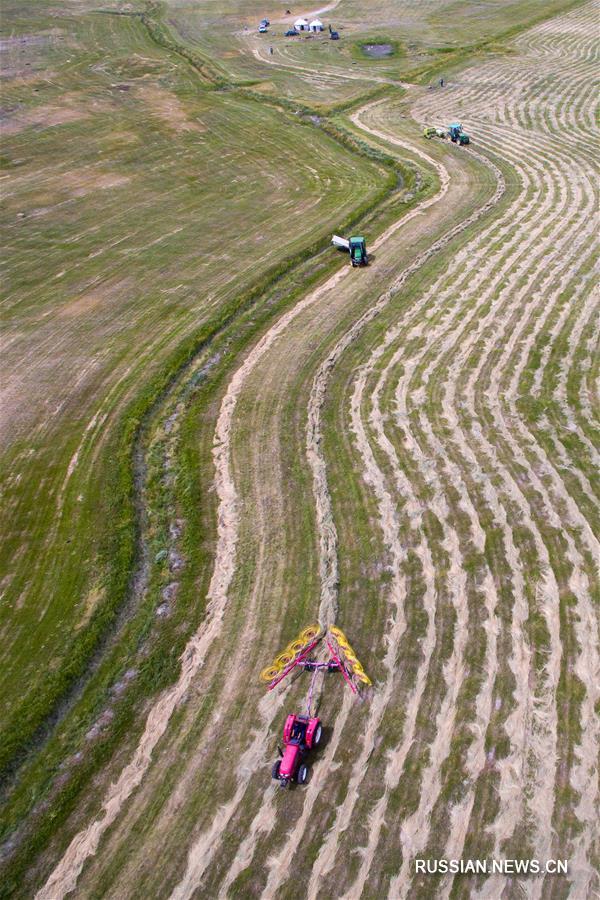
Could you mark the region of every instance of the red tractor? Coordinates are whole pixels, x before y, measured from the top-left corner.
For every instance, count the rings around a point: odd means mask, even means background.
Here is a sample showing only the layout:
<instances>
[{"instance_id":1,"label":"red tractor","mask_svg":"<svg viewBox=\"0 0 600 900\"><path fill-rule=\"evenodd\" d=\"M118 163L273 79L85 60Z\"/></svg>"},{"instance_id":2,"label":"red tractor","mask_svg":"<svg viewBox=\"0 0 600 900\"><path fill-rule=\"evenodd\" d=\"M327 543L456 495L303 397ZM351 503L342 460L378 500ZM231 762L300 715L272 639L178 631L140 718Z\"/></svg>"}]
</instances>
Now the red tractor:
<instances>
[{"instance_id":1,"label":"red tractor","mask_svg":"<svg viewBox=\"0 0 600 900\"><path fill-rule=\"evenodd\" d=\"M281 758L274 763L272 769L272 778L279 781L281 787L286 788L293 781L303 785L307 780L308 774L308 767L305 761L309 751L318 746L322 736L322 726L319 718L290 714L286 718L283 734L284 751L280 749Z\"/></svg>"}]
</instances>

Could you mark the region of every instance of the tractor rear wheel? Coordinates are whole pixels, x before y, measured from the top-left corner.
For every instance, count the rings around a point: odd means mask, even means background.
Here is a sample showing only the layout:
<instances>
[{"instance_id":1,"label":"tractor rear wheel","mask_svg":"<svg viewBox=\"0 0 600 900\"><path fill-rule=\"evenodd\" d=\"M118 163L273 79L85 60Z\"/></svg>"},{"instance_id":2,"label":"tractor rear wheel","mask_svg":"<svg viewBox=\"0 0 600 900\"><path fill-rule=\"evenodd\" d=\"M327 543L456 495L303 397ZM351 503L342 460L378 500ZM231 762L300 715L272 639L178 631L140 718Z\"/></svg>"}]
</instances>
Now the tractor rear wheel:
<instances>
[{"instance_id":1,"label":"tractor rear wheel","mask_svg":"<svg viewBox=\"0 0 600 900\"><path fill-rule=\"evenodd\" d=\"M308 769L307 765L303 764L299 767L296 779L298 784L306 784L308 777Z\"/></svg>"},{"instance_id":2,"label":"tractor rear wheel","mask_svg":"<svg viewBox=\"0 0 600 900\"><path fill-rule=\"evenodd\" d=\"M272 770L272 777L275 781L279 779L281 761L277 759L277 761L273 763Z\"/></svg>"},{"instance_id":3,"label":"tractor rear wheel","mask_svg":"<svg viewBox=\"0 0 600 900\"><path fill-rule=\"evenodd\" d=\"M320 723L316 729L313 736L312 743L314 747L318 746L321 740L322 734L322 727Z\"/></svg>"}]
</instances>

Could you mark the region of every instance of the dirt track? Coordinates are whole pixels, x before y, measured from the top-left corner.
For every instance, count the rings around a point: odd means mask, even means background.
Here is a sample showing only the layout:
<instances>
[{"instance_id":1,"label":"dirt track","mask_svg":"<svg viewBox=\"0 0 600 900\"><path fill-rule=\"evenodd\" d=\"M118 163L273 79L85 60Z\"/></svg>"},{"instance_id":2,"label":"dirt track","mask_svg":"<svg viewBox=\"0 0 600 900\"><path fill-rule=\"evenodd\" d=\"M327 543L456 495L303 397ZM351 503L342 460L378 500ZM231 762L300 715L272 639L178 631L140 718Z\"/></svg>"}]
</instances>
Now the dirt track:
<instances>
[{"instance_id":1,"label":"dirt track","mask_svg":"<svg viewBox=\"0 0 600 900\"><path fill-rule=\"evenodd\" d=\"M409 865L414 854L441 845L449 857L467 856L480 832L491 856L501 856L524 839L537 858L571 856L573 896L588 896L593 875L590 859L597 807L598 632L592 593L599 551L593 515L598 505L587 463L594 446L570 385L574 372L585 369L594 347L586 343L597 302L589 267L594 250L594 174L587 90L593 48L589 6L532 30L516 43L516 55L468 70L457 85L421 96L412 111L417 121L443 125L459 111L481 154L449 148L447 167L432 159L423 146L394 134L385 103L373 104L352 118L356 126L437 168L440 191L394 225L373 245L377 260L359 281L348 266L301 300L266 332L235 371L221 402L214 443L215 483L219 501L218 541L206 620L185 651L179 681L154 705L136 753L106 797L103 815L79 833L37 897L56 899L76 888L86 897L138 816L142 816L169 757L169 721L194 682L216 672L238 605L247 610L240 639L244 646L279 615L270 602L276 592L284 610L292 590L282 558L291 517L283 441L284 405L292 398L303 405L293 435L310 474L320 595L312 613L328 624L338 616L341 559L357 549L346 545L348 511L332 490L324 410L340 379L343 403L333 422L347 422L357 490L370 496L372 525L389 558L379 677L374 695L355 718L347 693L337 705L333 733L302 796L293 796L293 828L273 787L264 790L268 740L279 723L283 698L267 698L247 716L252 723L231 794L198 826L185 819L185 806L161 817L145 843L117 875L107 896L128 896L143 854L157 847L175 820L187 839L167 888L174 898L192 897L208 889L226 898L239 875L253 867L259 895L273 897L290 882L290 861L309 840L320 840L309 871L308 896L361 897L368 883L395 900L416 890ZM419 561L425 623L400 730L389 725L404 672L401 649L411 637L410 592L417 589L406 569L409 549ZM445 226L449 211L472 199L462 165L467 159L489 178L489 194L475 209ZM577 677L585 687L579 711L586 728L578 739L567 732L561 680ZM224 729L245 679L253 677L252 656L247 670L220 693ZM558 373L551 365L551 349L531 355L544 334L568 342ZM202 786L203 775L193 753L181 762L180 784ZM452 762L460 771L460 787L448 792L450 754L462 739L467 749ZM532 396L544 397L551 421L528 416L529 382ZM409 796L407 759L421 761L418 797ZM477 888L480 897L498 897L508 884L497 876ZM527 897L540 898L549 883L541 878L521 885ZM246 556L254 561L250 586L235 579ZM325 785L336 778L343 788L335 805L324 798ZM357 611L345 594L343 623L349 634ZM569 811L578 829L557 833L556 819ZM393 875L382 868L383 843L397 857ZM555 798L566 784L576 791L565 811ZM482 802L490 777L501 803ZM357 853L360 862L351 872L339 861ZM389 727L395 739L382 749L377 739ZM208 732L216 741L221 724L215 716ZM106 832L105 860L94 858ZM354 749L349 764L343 752L350 740ZM556 136L566 128L573 138L567 143ZM573 455L572 434L584 451ZM388 271L383 291L377 271ZM359 365L347 361L359 349ZM498 752L503 732L508 750Z\"/></svg>"}]
</instances>

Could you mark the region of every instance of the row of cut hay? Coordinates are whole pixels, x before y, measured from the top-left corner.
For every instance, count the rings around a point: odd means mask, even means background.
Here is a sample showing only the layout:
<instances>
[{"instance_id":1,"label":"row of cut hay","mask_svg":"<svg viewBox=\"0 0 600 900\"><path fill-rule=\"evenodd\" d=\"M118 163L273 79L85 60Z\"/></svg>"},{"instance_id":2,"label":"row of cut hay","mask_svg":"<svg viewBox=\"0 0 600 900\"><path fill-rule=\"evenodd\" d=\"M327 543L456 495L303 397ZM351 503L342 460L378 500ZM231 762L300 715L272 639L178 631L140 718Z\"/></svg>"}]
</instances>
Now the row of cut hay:
<instances>
[{"instance_id":1,"label":"row of cut hay","mask_svg":"<svg viewBox=\"0 0 600 900\"><path fill-rule=\"evenodd\" d=\"M453 382L451 376L448 380L451 385ZM444 408L446 408L445 406L444 404ZM445 377L447 377L446 375Z\"/></svg>"}]
</instances>

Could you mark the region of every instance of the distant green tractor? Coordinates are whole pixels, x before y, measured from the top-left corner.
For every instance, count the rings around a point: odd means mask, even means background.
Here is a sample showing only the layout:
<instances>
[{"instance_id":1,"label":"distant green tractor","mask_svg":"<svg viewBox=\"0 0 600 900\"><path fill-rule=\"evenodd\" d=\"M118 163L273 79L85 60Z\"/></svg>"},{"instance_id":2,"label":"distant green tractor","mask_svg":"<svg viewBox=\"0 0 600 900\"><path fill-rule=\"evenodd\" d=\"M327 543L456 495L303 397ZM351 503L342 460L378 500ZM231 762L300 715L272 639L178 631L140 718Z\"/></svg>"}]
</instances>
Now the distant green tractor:
<instances>
[{"instance_id":1,"label":"distant green tractor","mask_svg":"<svg viewBox=\"0 0 600 900\"><path fill-rule=\"evenodd\" d=\"M368 263L368 259L366 247L366 242L364 237L356 236L349 239L349 247L351 263L353 267L367 265Z\"/></svg>"},{"instance_id":2,"label":"distant green tractor","mask_svg":"<svg viewBox=\"0 0 600 900\"><path fill-rule=\"evenodd\" d=\"M360 236L355 236L348 239L341 237L337 235L333 235L332 240L332 244L339 250L349 251L350 259L352 267L367 265L368 261L365 238Z\"/></svg>"},{"instance_id":3,"label":"distant green tractor","mask_svg":"<svg viewBox=\"0 0 600 900\"><path fill-rule=\"evenodd\" d=\"M470 136L463 131L462 124L455 122L448 127L448 131L451 141L460 145L466 145L470 144Z\"/></svg>"}]
</instances>

